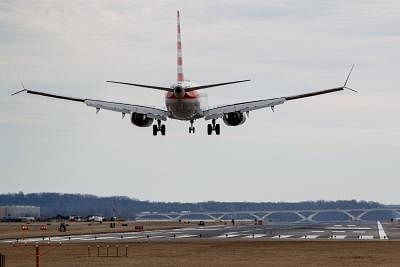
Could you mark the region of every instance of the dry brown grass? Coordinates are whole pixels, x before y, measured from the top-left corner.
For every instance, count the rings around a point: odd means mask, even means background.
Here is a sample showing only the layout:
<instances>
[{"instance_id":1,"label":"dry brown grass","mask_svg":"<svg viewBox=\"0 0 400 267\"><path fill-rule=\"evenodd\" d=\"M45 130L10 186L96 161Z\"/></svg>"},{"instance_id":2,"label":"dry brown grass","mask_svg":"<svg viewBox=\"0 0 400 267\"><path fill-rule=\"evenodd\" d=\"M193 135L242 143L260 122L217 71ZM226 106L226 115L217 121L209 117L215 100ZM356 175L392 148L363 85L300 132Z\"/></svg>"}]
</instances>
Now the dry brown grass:
<instances>
[{"instance_id":1,"label":"dry brown grass","mask_svg":"<svg viewBox=\"0 0 400 267\"><path fill-rule=\"evenodd\" d=\"M87 243L66 244L59 247L41 247L41 252L46 253L41 259L41 266L400 266L400 242L396 241L271 241L205 240L192 240L180 241L176 240L166 241L156 241L139 243L119 243L122 248L127 244L129 245L128 257L87 257ZM0 252L7 256L7 266L34 266L34 247L18 247L2 244L0 248ZM92 255L97 254L96 243L92 243ZM115 253L115 243L107 243L111 245L110 254ZM105 254L104 247L101 252Z\"/></svg>"}]
</instances>

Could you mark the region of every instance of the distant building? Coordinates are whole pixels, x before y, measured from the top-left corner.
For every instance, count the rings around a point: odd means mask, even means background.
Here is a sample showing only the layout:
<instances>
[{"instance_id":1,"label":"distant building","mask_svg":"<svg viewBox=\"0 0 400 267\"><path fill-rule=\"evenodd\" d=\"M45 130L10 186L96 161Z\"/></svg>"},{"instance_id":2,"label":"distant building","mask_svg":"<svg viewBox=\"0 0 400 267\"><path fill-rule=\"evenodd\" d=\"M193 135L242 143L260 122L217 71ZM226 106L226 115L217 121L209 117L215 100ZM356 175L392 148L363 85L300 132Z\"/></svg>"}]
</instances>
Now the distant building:
<instances>
[{"instance_id":1,"label":"distant building","mask_svg":"<svg viewBox=\"0 0 400 267\"><path fill-rule=\"evenodd\" d=\"M99 216L90 216L89 218L88 216L88 221L99 222L103 222L104 218L105 217Z\"/></svg>"},{"instance_id":2,"label":"distant building","mask_svg":"<svg viewBox=\"0 0 400 267\"><path fill-rule=\"evenodd\" d=\"M40 207L34 206L0 206L0 219L13 219L31 217L36 218L40 217Z\"/></svg>"}]
</instances>

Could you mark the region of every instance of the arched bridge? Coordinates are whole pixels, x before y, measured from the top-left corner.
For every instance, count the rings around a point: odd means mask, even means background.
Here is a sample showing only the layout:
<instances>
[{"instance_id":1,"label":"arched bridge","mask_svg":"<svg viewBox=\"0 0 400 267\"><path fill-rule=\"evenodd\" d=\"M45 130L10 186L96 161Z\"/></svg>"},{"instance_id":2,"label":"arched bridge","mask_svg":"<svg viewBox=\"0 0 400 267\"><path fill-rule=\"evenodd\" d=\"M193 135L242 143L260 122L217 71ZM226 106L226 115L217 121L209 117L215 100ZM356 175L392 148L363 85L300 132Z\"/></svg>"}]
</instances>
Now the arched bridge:
<instances>
[{"instance_id":1,"label":"arched bridge","mask_svg":"<svg viewBox=\"0 0 400 267\"><path fill-rule=\"evenodd\" d=\"M288 222L313 222L336 221L365 221L388 220L391 218L395 218L400 217L400 208L374 208L372 209L335 209L313 210L284 210L262 211L252 211L208 212L207 211L201 212L173 212L167 213L145 212L139 214L134 218L137 220L219 220L229 220L233 219L238 220L262 220Z\"/></svg>"}]
</instances>

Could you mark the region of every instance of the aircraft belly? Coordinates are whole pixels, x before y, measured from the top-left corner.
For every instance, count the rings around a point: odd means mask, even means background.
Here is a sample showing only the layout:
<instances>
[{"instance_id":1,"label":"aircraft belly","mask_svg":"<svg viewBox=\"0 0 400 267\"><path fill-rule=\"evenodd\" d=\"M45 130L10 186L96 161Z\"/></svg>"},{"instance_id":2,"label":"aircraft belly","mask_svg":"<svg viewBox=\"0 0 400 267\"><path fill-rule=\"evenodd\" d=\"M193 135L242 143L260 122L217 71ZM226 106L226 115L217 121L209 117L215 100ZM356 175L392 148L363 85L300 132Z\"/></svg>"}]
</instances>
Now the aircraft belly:
<instances>
[{"instance_id":1,"label":"aircraft belly","mask_svg":"<svg viewBox=\"0 0 400 267\"><path fill-rule=\"evenodd\" d=\"M166 105L169 112L171 113L171 117L175 119L182 120L189 120L195 118L200 108L200 104L198 100L199 99L167 99L166 101Z\"/></svg>"}]
</instances>

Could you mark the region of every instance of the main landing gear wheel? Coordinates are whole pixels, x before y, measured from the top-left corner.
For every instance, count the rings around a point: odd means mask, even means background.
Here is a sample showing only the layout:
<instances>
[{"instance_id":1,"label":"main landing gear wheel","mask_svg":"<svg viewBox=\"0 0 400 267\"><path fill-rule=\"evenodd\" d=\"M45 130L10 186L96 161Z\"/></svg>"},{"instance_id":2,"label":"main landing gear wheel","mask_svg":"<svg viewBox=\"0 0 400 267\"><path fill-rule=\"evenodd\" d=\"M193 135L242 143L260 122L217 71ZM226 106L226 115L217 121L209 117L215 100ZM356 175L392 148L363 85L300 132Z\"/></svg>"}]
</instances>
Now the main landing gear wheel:
<instances>
[{"instance_id":1,"label":"main landing gear wheel","mask_svg":"<svg viewBox=\"0 0 400 267\"><path fill-rule=\"evenodd\" d=\"M163 124L161 124L161 120L157 120L157 126L155 123L153 126L153 135L156 136L159 130L162 133L160 134L164 136L166 132L166 126Z\"/></svg>"},{"instance_id":2,"label":"main landing gear wheel","mask_svg":"<svg viewBox=\"0 0 400 267\"><path fill-rule=\"evenodd\" d=\"M191 120L190 122L191 126L189 128L189 133L193 133L194 135L195 131L195 127L193 126L194 120Z\"/></svg>"},{"instance_id":3,"label":"main landing gear wheel","mask_svg":"<svg viewBox=\"0 0 400 267\"><path fill-rule=\"evenodd\" d=\"M212 121L212 124L208 124L207 127L207 134L210 135L211 135L213 131L215 131L216 135L220 135L220 124L216 124L216 120L214 118Z\"/></svg>"}]
</instances>

